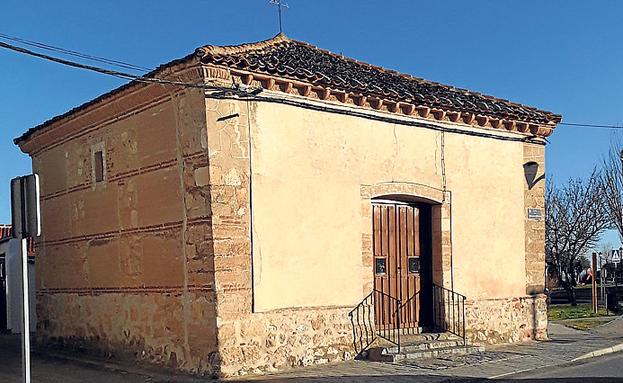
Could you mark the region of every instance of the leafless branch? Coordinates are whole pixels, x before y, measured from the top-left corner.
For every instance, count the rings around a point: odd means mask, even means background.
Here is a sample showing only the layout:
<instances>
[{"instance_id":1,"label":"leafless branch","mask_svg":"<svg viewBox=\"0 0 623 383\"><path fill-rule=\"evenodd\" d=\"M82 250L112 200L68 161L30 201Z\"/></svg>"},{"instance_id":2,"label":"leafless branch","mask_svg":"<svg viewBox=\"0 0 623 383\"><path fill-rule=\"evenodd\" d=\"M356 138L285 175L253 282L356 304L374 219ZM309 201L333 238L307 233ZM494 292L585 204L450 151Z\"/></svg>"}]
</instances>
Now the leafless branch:
<instances>
[{"instance_id":1,"label":"leafless branch","mask_svg":"<svg viewBox=\"0 0 623 383\"><path fill-rule=\"evenodd\" d=\"M578 272L578 266L584 253L596 246L603 231L610 227L611 220L605 194L605 177L595 169L588 179L570 179L566 185L557 188L552 182L548 182L546 191L545 202L546 212L545 216L546 232L546 259L550 269L555 270L560 284L572 295L572 290L576 283L575 279Z\"/></svg>"}]
</instances>

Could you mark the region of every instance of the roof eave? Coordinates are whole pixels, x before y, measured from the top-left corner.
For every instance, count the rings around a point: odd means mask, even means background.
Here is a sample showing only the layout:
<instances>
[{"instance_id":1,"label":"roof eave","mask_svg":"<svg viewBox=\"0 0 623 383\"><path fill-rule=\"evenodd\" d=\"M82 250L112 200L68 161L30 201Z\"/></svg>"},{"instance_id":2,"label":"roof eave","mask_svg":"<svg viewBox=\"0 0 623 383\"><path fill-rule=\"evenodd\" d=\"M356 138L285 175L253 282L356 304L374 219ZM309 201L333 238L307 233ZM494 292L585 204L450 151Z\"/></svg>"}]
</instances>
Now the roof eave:
<instances>
[{"instance_id":1,"label":"roof eave","mask_svg":"<svg viewBox=\"0 0 623 383\"><path fill-rule=\"evenodd\" d=\"M140 85L144 85L144 82L137 80L133 80L84 103L62 114L53 117L34 127L30 128L20 136L13 139L14 144L18 146L23 150L23 144L26 142L35 134L54 124L71 117L78 112L85 110L113 97L127 90ZM169 70L179 65L187 63L197 56L193 53L182 58L173 60L167 63L161 65L141 77L146 78L152 78L166 70Z\"/></svg>"}]
</instances>

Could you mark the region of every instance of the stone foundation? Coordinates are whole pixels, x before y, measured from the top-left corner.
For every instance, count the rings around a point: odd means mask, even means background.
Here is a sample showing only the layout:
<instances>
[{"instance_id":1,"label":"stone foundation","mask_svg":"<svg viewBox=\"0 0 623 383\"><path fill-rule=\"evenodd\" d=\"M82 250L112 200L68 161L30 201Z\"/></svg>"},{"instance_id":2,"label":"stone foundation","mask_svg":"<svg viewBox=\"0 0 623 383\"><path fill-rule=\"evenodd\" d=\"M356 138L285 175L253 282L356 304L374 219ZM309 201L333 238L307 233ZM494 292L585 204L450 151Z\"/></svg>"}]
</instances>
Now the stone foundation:
<instances>
[{"instance_id":1,"label":"stone foundation","mask_svg":"<svg viewBox=\"0 0 623 383\"><path fill-rule=\"evenodd\" d=\"M253 313L219 326L219 345L221 361L221 375L225 377L238 376L249 374L259 374L296 367L347 360L355 357L352 341L352 330L348 315L349 308L311 308L309 309L289 309L263 313Z\"/></svg>"},{"instance_id":2,"label":"stone foundation","mask_svg":"<svg viewBox=\"0 0 623 383\"><path fill-rule=\"evenodd\" d=\"M38 310L40 317L44 319L38 323L36 340L39 345L45 347L56 347L88 354L111 357L122 360L140 360L170 369L174 369L194 374L212 376L218 368L217 362L214 299L204 292L192 292L187 295L180 293L160 293L139 294L117 293L89 295L68 293L38 295Z\"/></svg>"},{"instance_id":3,"label":"stone foundation","mask_svg":"<svg viewBox=\"0 0 623 383\"><path fill-rule=\"evenodd\" d=\"M477 300L467 300L465 307L466 312L467 334L468 338L475 342L491 344L502 343L510 343L533 340L547 340L547 306L545 294L538 295L503 299Z\"/></svg>"}]
</instances>

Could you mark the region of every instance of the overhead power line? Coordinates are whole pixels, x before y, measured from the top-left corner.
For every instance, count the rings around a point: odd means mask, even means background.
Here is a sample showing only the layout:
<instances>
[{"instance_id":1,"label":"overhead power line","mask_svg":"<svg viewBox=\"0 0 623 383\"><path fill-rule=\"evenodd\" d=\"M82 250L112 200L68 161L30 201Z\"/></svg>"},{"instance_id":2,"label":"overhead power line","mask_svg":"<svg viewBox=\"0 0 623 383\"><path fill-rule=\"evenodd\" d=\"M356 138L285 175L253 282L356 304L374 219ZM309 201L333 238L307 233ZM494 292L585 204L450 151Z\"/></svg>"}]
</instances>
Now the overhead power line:
<instances>
[{"instance_id":1,"label":"overhead power line","mask_svg":"<svg viewBox=\"0 0 623 383\"><path fill-rule=\"evenodd\" d=\"M199 84L163 79L155 77L138 75L76 62L40 53L21 47L6 43L0 41L0 48L5 48L23 54L71 67L95 72L127 80L145 83L156 83L166 85L174 85L183 87L216 90L224 90L223 87L217 87L205 84ZM0 32L0 38L64 54L118 66L133 70L149 71L151 69L125 62L86 54L80 52L20 38L9 36ZM613 129L623 129L623 125L594 124L584 123L560 122L559 125L582 128Z\"/></svg>"},{"instance_id":2,"label":"overhead power line","mask_svg":"<svg viewBox=\"0 0 623 383\"><path fill-rule=\"evenodd\" d=\"M132 74L104 68L83 64L68 60L32 51L28 49L1 42L0 43L0 48L5 48L20 53L76 68L83 69L120 78L139 82L150 83L155 83L167 85L174 85L192 88L197 88L204 89L213 87L203 84L196 84L145 76L140 76Z\"/></svg>"},{"instance_id":3,"label":"overhead power line","mask_svg":"<svg viewBox=\"0 0 623 383\"><path fill-rule=\"evenodd\" d=\"M51 45L18 37L7 35L3 33L0 33L0 38L22 44L54 52L60 53L93 61L101 62L106 64L120 67L126 69L140 71L150 71L154 69L145 67L121 61L88 54Z\"/></svg>"},{"instance_id":4,"label":"overhead power line","mask_svg":"<svg viewBox=\"0 0 623 383\"><path fill-rule=\"evenodd\" d=\"M594 124L574 123L560 122L559 125L562 125L576 127L592 128L611 129L623 129L623 125L608 125Z\"/></svg>"}]
</instances>

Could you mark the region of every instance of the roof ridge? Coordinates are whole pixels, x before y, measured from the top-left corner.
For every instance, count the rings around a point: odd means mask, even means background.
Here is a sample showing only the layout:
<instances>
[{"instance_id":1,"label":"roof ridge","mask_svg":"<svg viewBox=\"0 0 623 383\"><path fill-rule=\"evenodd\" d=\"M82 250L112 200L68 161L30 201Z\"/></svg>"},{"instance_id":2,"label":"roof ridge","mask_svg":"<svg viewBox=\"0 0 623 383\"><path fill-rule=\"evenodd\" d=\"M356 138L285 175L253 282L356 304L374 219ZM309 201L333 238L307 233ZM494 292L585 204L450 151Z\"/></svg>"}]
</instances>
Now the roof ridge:
<instances>
[{"instance_id":1,"label":"roof ridge","mask_svg":"<svg viewBox=\"0 0 623 383\"><path fill-rule=\"evenodd\" d=\"M200 57L203 57L207 55L216 55L237 54L259 50L279 44L294 41L299 42L288 37L283 33L281 31L280 33L271 38L255 42L233 45L207 45L200 47L195 50L195 54Z\"/></svg>"},{"instance_id":2,"label":"roof ridge","mask_svg":"<svg viewBox=\"0 0 623 383\"><path fill-rule=\"evenodd\" d=\"M472 117L482 114L486 119L482 119L484 125L490 116L496 119L496 127L503 121L518 122L549 126L539 134L545 137L551 134L554 125L562 120L561 115L532 106L468 89L445 84L369 63L324 49L303 41L291 39L282 32L263 41L234 45L206 45L198 48L191 54L159 66L144 76L154 77L166 69L178 68L182 65L195 65L195 60L207 64L213 64L259 74L306 81L316 88L323 88L322 97L329 98L332 90L350 93L355 103L368 105L375 109L383 109L387 100L387 109L401 110L406 114L412 114L416 109L424 119L431 110L436 110L435 119L443 119L446 112L451 111L455 120L458 112L472 113ZM99 96L60 115L54 117L30 129L14 140L24 150L23 144L35 133L96 104L105 102L116 95L133 87L141 82L134 80ZM337 63L330 63L328 68L316 65L314 53L332 57ZM345 80L341 62L354 64L362 69L350 73L351 77ZM299 52L294 48L305 48L313 52L303 52L303 57L295 57ZM341 94L338 100L346 99Z\"/></svg>"},{"instance_id":3,"label":"roof ridge","mask_svg":"<svg viewBox=\"0 0 623 383\"><path fill-rule=\"evenodd\" d=\"M507 99L486 94L481 92L446 84L436 81L430 80L407 73L373 64L350 57L343 54L339 54L304 41L289 38L284 33L280 33L272 38L254 43L248 43L230 46L205 46L212 48L222 48L222 50L215 49L213 54L236 54L255 50L259 50L282 43L288 42L307 47L343 60L371 69L394 75L410 80L442 88L450 91L463 92L467 94L474 95L505 103L511 106L521 107L536 111L544 112L552 116L560 116L554 112L542 110L538 108L518 102Z\"/></svg>"}]
</instances>

